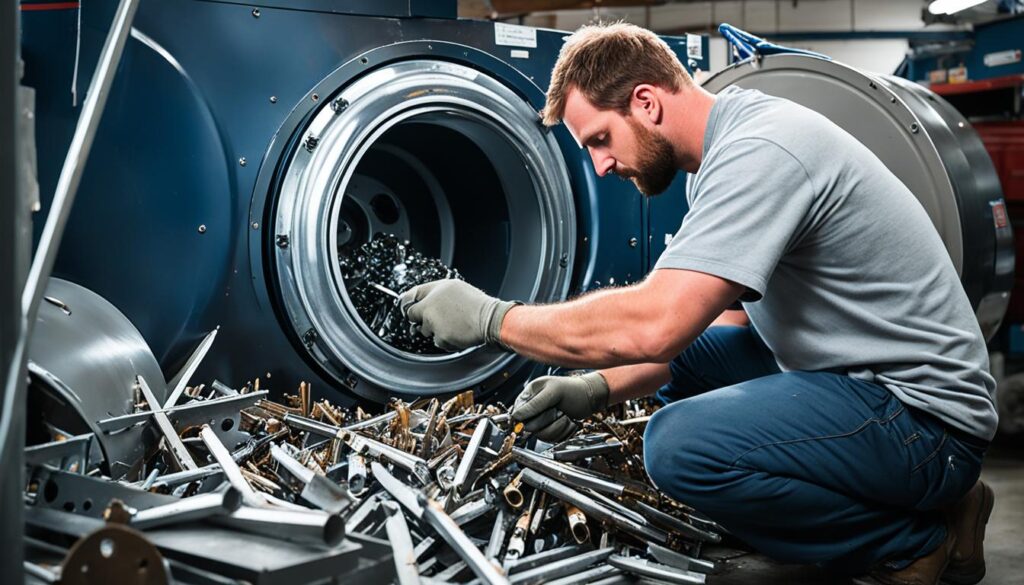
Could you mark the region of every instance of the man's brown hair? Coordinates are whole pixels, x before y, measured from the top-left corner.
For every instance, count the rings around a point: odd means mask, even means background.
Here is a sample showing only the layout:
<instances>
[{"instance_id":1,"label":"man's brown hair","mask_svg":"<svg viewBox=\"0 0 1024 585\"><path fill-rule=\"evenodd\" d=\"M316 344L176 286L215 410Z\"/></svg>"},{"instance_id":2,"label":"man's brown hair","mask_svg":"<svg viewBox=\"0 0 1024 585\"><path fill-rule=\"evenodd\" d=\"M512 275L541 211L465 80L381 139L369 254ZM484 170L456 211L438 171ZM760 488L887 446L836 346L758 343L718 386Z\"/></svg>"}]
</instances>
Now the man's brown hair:
<instances>
[{"instance_id":1,"label":"man's brown hair","mask_svg":"<svg viewBox=\"0 0 1024 585\"><path fill-rule=\"evenodd\" d=\"M639 84L652 84L674 92L693 82L690 76L667 44L652 32L635 25L621 23L587 25L580 28L567 39L561 50L553 70L545 107L542 112L543 123L548 126L558 125L564 115L567 96L575 87L598 109L628 113L632 90Z\"/></svg>"}]
</instances>

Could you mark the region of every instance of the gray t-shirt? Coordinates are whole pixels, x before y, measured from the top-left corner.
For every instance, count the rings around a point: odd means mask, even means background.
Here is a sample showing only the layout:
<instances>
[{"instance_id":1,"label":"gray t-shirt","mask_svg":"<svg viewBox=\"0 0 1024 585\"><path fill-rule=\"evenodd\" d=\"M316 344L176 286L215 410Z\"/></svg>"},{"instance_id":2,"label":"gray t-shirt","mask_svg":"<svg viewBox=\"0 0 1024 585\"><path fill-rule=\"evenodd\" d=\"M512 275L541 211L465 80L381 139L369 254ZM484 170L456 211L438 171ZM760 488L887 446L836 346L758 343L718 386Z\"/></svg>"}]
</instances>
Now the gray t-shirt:
<instances>
[{"instance_id":1,"label":"gray t-shirt","mask_svg":"<svg viewBox=\"0 0 1024 585\"><path fill-rule=\"evenodd\" d=\"M968 299L939 235L918 200L865 146L823 116L797 104L756 91L730 87L719 94L708 121L699 172L688 177L687 196L691 209L654 269L687 269L712 274L747 287L741 299L750 319L783 370L844 369L851 376L885 385L905 404L927 411L953 427L987 440L996 433L995 382L989 373L985 342Z\"/></svg>"}]
</instances>

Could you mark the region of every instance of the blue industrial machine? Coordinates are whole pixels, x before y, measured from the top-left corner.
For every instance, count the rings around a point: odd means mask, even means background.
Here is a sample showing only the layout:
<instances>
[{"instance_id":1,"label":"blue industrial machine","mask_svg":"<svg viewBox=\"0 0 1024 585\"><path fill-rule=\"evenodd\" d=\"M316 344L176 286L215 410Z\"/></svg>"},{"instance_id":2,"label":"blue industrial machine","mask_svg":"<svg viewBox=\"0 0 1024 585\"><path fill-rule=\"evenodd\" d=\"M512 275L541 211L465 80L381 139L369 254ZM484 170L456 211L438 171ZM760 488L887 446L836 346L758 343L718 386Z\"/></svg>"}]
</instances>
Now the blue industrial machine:
<instances>
[{"instance_id":1,"label":"blue industrial machine","mask_svg":"<svg viewBox=\"0 0 1024 585\"><path fill-rule=\"evenodd\" d=\"M589 159L564 128L544 129L536 116L565 32L456 19L456 1L221 0L151 0L142 2L96 138L54 274L92 290L114 304L143 335L167 376L176 371L203 337L219 326L218 338L196 377L240 383L269 376L275 388L290 389L305 379L317 390L379 402L392 395L421 396L473 388L486 394L525 379L536 367L522 358L486 347L440 356L408 354L380 341L356 315L338 270L338 252L382 233L393 233L427 255L440 258L493 295L531 302L556 301L592 288L639 280L649 269L686 210L681 181L659 199L645 200L629 182L596 178ZM78 112L70 90L75 73L77 10L23 9L25 83L36 88L41 193L51 193ZM82 10L78 79L88 79L114 7L86 3ZM707 69L707 37L666 39L690 69Z\"/></svg>"}]
</instances>

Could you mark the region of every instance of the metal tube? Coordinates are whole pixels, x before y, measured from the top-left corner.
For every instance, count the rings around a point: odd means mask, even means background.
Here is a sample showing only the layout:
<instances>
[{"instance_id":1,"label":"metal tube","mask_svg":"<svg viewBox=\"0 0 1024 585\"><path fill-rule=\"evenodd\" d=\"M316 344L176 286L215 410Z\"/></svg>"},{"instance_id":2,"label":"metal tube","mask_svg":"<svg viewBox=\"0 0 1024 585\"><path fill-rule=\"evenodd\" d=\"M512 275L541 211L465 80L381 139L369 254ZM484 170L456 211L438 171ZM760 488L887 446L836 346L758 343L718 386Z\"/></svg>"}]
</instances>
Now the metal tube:
<instances>
[{"instance_id":1,"label":"metal tube","mask_svg":"<svg viewBox=\"0 0 1024 585\"><path fill-rule=\"evenodd\" d=\"M152 471L142 483L140 487L141 490L147 491L151 488L153 484L160 474L160 469L153 469Z\"/></svg>"},{"instance_id":2,"label":"metal tube","mask_svg":"<svg viewBox=\"0 0 1024 585\"><path fill-rule=\"evenodd\" d=\"M218 380L214 380L212 383L212 389L223 396L234 396L240 393L236 390L229 387L223 383Z\"/></svg>"},{"instance_id":3,"label":"metal tube","mask_svg":"<svg viewBox=\"0 0 1024 585\"><path fill-rule=\"evenodd\" d=\"M634 575L658 580L663 582L679 584L690 584L703 585L706 581L706 575L682 570L669 566L651 562L643 559L618 555L613 555L608 558L609 564Z\"/></svg>"},{"instance_id":4,"label":"metal tube","mask_svg":"<svg viewBox=\"0 0 1024 585\"><path fill-rule=\"evenodd\" d=\"M589 516L599 521L613 524L622 530L632 534L645 541L654 541L660 544L666 543L667 535L660 530L640 524L632 520L598 504L594 499L552 479L544 476L531 469L525 469L523 479L526 483L564 501L577 506Z\"/></svg>"},{"instance_id":5,"label":"metal tube","mask_svg":"<svg viewBox=\"0 0 1024 585\"><path fill-rule=\"evenodd\" d=\"M256 493L242 474L237 464L209 425L203 425L200 436L210 453L219 465L232 486L239 491L245 504L258 507L265 506L266 502L263 497Z\"/></svg>"},{"instance_id":6,"label":"metal tube","mask_svg":"<svg viewBox=\"0 0 1024 585\"><path fill-rule=\"evenodd\" d=\"M345 526L340 516L311 510L304 512L243 506L229 515L212 516L210 520L218 524L238 529L247 532L274 538L304 543L313 543L335 546L344 538Z\"/></svg>"},{"instance_id":7,"label":"metal tube","mask_svg":"<svg viewBox=\"0 0 1024 585\"><path fill-rule=\"evenodd\" d=\"M611 547L607 547L567 558L512 575L510 582L514 585L535 585L578 572L597 563L601 562L610 557L615 550Z\"/></svg>"},{"instance_id":8,"label":"metal tube","mask_svg":"<svg viewBox=\"0 0 1024 585\"><path fill-rule=\"evenodd\" d=\"M590 539L590 532L587 523L587 519L582 510L575 506L571 505L566 505L565 509L566 511L567 519L571 534L578 544L582 544L586 542Z\"/></svg>"},{"instance_id":9,"label":"metal tube","mask_svg":"<svg viewBox=\"0 0 1024 585\"><path fill-rule=\"evenodd\" d=\"M465 452L456 471L453 487L456 493L461 493L468 477L470 471L480 450L480 446L488 434L491 424L489 418L483 418L477 425Z\"/></svg>"},{"instance_id":10,"label":"metal tube","mask_svg":"<svg viewBox=\"0 0 1024 585\"><path fill-rule=\"evenodd\" d=\"M132 527L142 530L204 518L219 514L231 513L238 509L242 503L241 494L233 488L229 487L224 493L211 493L194 496L170 503L139 511L132 515L130 522Z\"/></svg>"},{"instance_id":11,"label":"metal tube","mask_svg":"<svg viewBox=\"0 0 1024 585\"><path fill-rule=\"evenodd\" d=\"M285 424L297 430L310 432L321 436L333 438L337 437L340 438L340 434L341 428L296 414L286 413L283 419Z\"/></svg>"},{"instance_id":12,"label":"metal tube","mask_svg":"<svg viewBox=\"0 0 1024 585\"><path fill-rule=\"evenodd\" d=\"M341 430L352 431L361 430L381 423L390 421L397 416L397 412L393 410L364 421L354 423L341 428Z\"/></svg>"},{"instance_id":13,"label":"metal tube","mask_svg":"<svg viewBox=\"0 0 1024 585\"><path fill-rule=\"evenodd\" d=\"M357 453L352 453L348 456L347 473L347 478L350 491L357 496L361 495L367 490L367 471L365 458L361 455Z\"/></svg>"},{"instance_id":14,"label":"metal tube","mask_svg":"<svg viewBox=\"0 0 1024 585\"><path fill-rule=\"evenodd\" d=\"M518 509L524 504L525 500L521 490L522 472L519 472L503 490L503 495L507 503L514 509Z\"/></svg>"}]
</instances>

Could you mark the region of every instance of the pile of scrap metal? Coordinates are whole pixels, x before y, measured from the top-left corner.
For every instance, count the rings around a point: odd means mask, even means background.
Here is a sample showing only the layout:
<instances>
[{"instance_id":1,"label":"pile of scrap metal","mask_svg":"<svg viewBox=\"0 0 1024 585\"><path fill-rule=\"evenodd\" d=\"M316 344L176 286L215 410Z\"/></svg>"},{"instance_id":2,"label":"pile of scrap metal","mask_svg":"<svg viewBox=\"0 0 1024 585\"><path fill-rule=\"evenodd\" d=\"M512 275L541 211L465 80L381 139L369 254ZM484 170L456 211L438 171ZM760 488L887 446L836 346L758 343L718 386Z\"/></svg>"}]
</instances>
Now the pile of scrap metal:
<instances>
[{"instance_id":1,"label":"pile of scrap metal","mask_svg":"<svg viewBox=\"0 0 1024 585\"><path fill-rule=\"evenodd\" d=\"M168 571L175 582L324 582L356 579L360 582L606 583L635 582L703 583L715 565L700 558L702 543L720 541L716 526L649 485L642 459L642 431L653 407L635 401L616 408L617 412L589 420L569 440L553 446L531 439L501 405L475 405L471 391L442 402L435 398L410 403L394 400L382 415L339 409L325 400L313 401L307 385L276 403L254 383L237 392L217 382L208 397L200 387L182 393L193 400L172 409L148 408L155 399L140 377L140 411L106 427L151 424L163 435L161 445L138 466L137 480L104 478L91 453L92 434L29 448L27 500L29 571L53 581L78 570L95 576L104 566L103 542L134 538L130 571ZM238 409L238 429L223 423L223 404ZM180 416L191 409L198 423L182 427ZM66 554L63 545L79 539Z\"/></svg>"}]
</instances>

